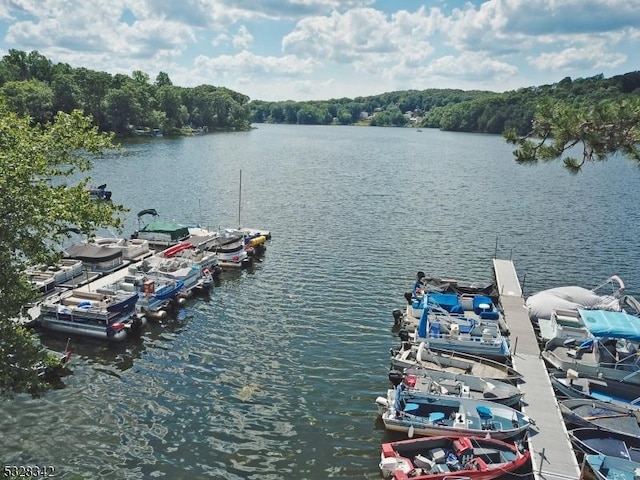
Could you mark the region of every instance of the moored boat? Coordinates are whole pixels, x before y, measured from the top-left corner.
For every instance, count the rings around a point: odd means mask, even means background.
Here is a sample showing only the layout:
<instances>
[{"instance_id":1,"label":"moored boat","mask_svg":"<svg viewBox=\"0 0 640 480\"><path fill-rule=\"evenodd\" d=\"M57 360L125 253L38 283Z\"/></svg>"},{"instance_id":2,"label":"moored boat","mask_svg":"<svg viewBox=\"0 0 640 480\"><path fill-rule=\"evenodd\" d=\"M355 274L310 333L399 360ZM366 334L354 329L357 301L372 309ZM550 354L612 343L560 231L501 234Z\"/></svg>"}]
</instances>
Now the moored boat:
<instances>
[{"instance_id":1,"label":"moored boat","mask_svg":"<svg viewBox=\"0 0 640 480\"><path fill-rule=\"evenodd\" d=\"M565 422L571 426L583 428L589 428L632 436L640 437L640 411L620 405L608 402L591 399L579 398L569 398L558 402L559 409Z\"/></svg>"},{"instance_id":2,"label":"moored boat","mask_svg":"<svg viewBox=\"0 0 640 480\"><path fill-rule=\"evenodd\" d=\"M85 271L82 261L77 259L62 258L56 264L51 266L41 265L32 266L25 271L26 275L29 280L38 290L41 295L45 296L55 292L60 288L66 288L72 284L81 283L86 281Z\"/></svg>"},{"instance_id":3,"label":"moored boat","mask_svg":"<svg viewBox=\"0 0 640 480\"><path fill-rule=\"evenodd\" d=\"M538 292L526 298L525 304L529 312L529 316L532 322L538 323L539 319L550 319L554 310L560 309L564 310L591 309L601 309L617 311L622 310L621 303L624 297L625 287L624 283L618 275L612 275L602 284L592 289L588 289L578 286L572 286L556 287Z\"/></svg>"},{"instance_id":4,"label":"moored boat","mask_svg":"<svg viewBox=\"0 0 640 480\"><path fill-rule=\"evenodd\" d=\"M584 455L584 465L582 475L588 475L587 470L598 480L637 480L640 476L640 463L630 460L622 458L600 454L594 455ZM590 477L581 477L585 479Z\"/></svg>"},{"instance_id":5,"label":"moored boat","mask_svg":"<svg viewBox=\"0 0 640 480\"><path fill-rule=\"evenodd\" d=\"M91 243L121 251L123 260L132 261L137 261L152 254L147 240L141 239L112 238L108 237L96 237L91 240Z\"/></svg>"},{"instance_id":6,"label":"moored boat","mask_svg":"<svg viewBox=\"0 0 640 480\"><path fill-rule=\"evenodd\" d=\"M40 305L40 315L35 324L47 330L68 334L91 337L111 341L122 341L131 335L138 335L146 324L146 320L136 314L136 303L139 297L138 293L129 293L119 292L112 295L76 290L68 290L59 295L47 298Z\"/></svg>"},{"instance_id":7,"label":"moored boat","mask_svg":"<svg viewBox=\"0 0 640 480\"><path fill-rule=\"evenodd\" d=\"M103 245L99 245L92 243L80 243L68 247L65 251L65 257L69 259L81 260L85 272L93 272L98 275L104 275L115 271L125 267L129 262L124 262L122 250L114 249Z\"/></svg>"},{"instance_id":8,"label":"moored boat","mask_svg":"<svg viewBox=\"0 0 640 480\"><path fill-rule=\"evenodd\" d=\"M434 371L422 368L411 368L401 372L394 370L389 371L389 380L395 388L402 383L409 391L418 395L422 393L432 393L438 395L445 395L487 400L513 407L519 407L523 393L518 387L506 382L486 379L472 375L460 374L443 371Z\"/></svg>"},{"instance_id":9,"label":"moored boat","mask_svg":"<svg viewBox=\"0 0 640 480\"><path fill-rule=\"evenodd\" d=\"M391 368L402 370L407 368L418 367L436 371L441 371L478 376L488 380L497 380L516 383L522 380L522 375L511 366L491 359L469 354L447 350L428 349L423 341L417 345L404 340L399 351L391 350Z\"/></svg>"},{"instance_id":10,"label":"moored boat","mask_svg":"<svg viewBox=\"0 0 640 480\"><path fill-rule=\"evenodd\" d=\"M640 341L640 318L627 313L595 309L591 310L577 309L576 316L582 328L572 329L574 336L558 336L546 342L541 354L545 361L555 368L565 371L570 369L581 375L591 376L640 385L640 357L638 353Z\"/></svg>"},{"instance_id":11,"label":"moored boat","mask_svg":"<svg viewBox=\"0 0 640 480\"><path fill-rule=\"evenodd\" d=\"M376 399L378 411L387 430L405 433L410 437L414 435L423 436L434 436L443 435L459 437L464 436L488 436L492 438L505 439L517 437L525 434L533 422L524 414L510 407L487 401L461 397L453 397L429 394L416 395L401 386L388 390L386 398L381 396Z\"/></svg>"},{"instance_id":12,"label":"moored boat","mask_svg":"<svg viewBox=\"0 0 640 480\"><path fill-rule=\"evenodd\" d=\"M595 428L579 428L568 431L572 443L577 450L585 454L601 454L609 456L623 458L637 462L640 462L640 437L611 432Z\"/></svg>"},{"instance_id":13,"label":"moored boat","mask_svg":"<svg viewBox=\"0 0 640 480\"><path fill-rule=\"evenodd\" d=\"M435 436L383 443L381 447L381 459L379 465L383 478L399 480L444 480L449 479L492 480L515 471L529 463L530 453L521 446L492 438Z\"/></svg>"},{"instance_id":14,"label":"moored boat","mask_svg":"<svg viewBox=\"0 0 640 480\"><path fill-rule=\"evenodd\" d=\"M135 292L139 294L136 304L136 310L150 320L161 320L166 318L169 311L171 311L181 303L178 297L185 284L180 280L176 280L158 276L148 276L137 273L131 273L112 283L97 288L95 292L111 295L121 292L125 292L130 293Z\"/></svg>"},{"instance_id":15,"label":"moored boat","mask_svg":"<svg viewBox=\"0 0 640 480\"><path fill-rule=\"evenodd\" d=\"M466 316L457 296L450 294L428 294L417 327L414 332L409 332L409 338L414 342L424 342L430 348L453 350L503 361L510 361L511 355L507 338L502 334L497 317L493 316L487 318ZM479 309L490 308L488 304L481 303ZM486 313L493 313L488 309Z\"/></svg>"},{"instance_id":16,"label":"moored boat","mask_svg":"<svg viewBox=\"0 0 640 480\"><path fill-rule=\"evenodd\" d=\"M156 219L159 215L155 209L145 209L137 213L139 227L131 236L132 239L142 239L147 240L151 248L166 248L176 244L189 238L190 234L189 229L187 226L173 222L165 221ZM155 219L145 224L142 222L142 218L150 214Z\"/></svg>"},{"instance_id":17,"label":"moored boat","mask_svg":"<svg viewBox=\"0 0 640 480\"><path fill-rule=\"evenodd\" d=\"M95 200L110 201L112 196L112 192L110 190L106 190L107 184L103 184L98 186L89 188L87 189L90 199Z\"/></svg>"},{"instance_id":18,"label":"moored boat","mask_svg":"<svg viewBox=\"0 0 640 480\"><path fill-rule=\"evenodd\" d=\"M576 398L584 398L609 402L629 408L640 410L640 385L626 383L613 380L581 375L571 369L566 372L559 371L551 372L549 375L552 385L557 392L567 397Z\"/></svg>"}]
</instances>

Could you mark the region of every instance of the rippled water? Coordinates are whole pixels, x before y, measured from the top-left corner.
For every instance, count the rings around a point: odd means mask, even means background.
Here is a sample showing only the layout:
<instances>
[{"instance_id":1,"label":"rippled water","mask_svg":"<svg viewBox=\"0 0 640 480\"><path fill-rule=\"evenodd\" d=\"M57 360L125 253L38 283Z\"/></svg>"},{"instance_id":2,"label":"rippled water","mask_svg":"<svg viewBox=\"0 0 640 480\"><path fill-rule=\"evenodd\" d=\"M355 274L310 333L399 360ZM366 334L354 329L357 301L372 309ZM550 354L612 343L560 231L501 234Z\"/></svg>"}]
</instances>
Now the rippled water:
<instances>
[{"instance_id":1,"label":"rippled water","mask_svg":"<svg viewBox=\"0 0 640 480\"><path fill-rule=\"evenodd\" d=\"M263 261L251 272L227 272L208 297L194 299L169 324L152 326L139 341L120 346L74 340L73 374L65 379L66 386L39 399L20 397L2 405L0 452L6 464L54 465L60 478L71 478L378 479L379 444L387 437L376 417L374 399L387 389L388 349L398 343L391 329L391 310L403 306L403 295L419 269L436 276L491 280L491 257L513 258L526 293L554 286L576 284L591 288L616 272L638 293L638 168L621 159L587 167L581 175L571 177L556 164L531 168L515 165L510 148L500 137L402 129L262 125L250 132L177 139L156 139L127 145L127 152L97 163L93 175L96 183L107 183L115 201L130 206L125 235L136 229L136 212L154 207L164 219L224 228L238 224L239 174L242 170L241 225L271 229L273 236ZM67 339L46 337L43 342L62 351Z\"/></svg>"}]
</instances>

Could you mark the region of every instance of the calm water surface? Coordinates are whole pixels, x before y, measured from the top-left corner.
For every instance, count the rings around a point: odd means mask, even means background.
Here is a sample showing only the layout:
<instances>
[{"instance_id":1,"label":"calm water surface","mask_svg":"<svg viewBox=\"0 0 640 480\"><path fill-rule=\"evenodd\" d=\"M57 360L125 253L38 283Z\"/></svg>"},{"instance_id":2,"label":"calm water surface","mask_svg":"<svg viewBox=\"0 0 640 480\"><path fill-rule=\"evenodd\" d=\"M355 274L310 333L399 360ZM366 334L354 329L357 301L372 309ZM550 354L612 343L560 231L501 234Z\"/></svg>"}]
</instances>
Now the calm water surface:
<instances>
[{"instance_id":1,"label":"calm water surface","mask_svg":"<svg viewBox=\"0 0 640 480\"><path fill-rule=\"evenodd\" d=\"M409 288L418 269L435 276L490 281L492 257L513 258L527 294L543 288L573 284L594 287L615 272L625 280L631 293L640 291L638 234L639 170L621 158L586 167L582 175L570 176L557 164L532 168L515 165L508 145L499 137L428 130L261 125L250 132L177 139L157 139L128 145L126 153L95 163L94 183L107 183L115 201L131 208L123 236L137 229L136 212L154 207L163 219L223 228L238 225L239 174L242 170L241 225L271 229L273 236L263 261L250 272L226 273L207 298L194 299L168 324L152 326L139 341L120 346L74 340L73 374L65 379L66 386L39 399L23 397L2 404L0 451L4 464L54 465L60 478L275 479L378 479L379 444L388 438L376 416L374 400L387 389L388 349L397 345L390 311L403 305L403 292ZM63 351L66 339L45 337L43 343Z\"/></svg>"}]
</instances>

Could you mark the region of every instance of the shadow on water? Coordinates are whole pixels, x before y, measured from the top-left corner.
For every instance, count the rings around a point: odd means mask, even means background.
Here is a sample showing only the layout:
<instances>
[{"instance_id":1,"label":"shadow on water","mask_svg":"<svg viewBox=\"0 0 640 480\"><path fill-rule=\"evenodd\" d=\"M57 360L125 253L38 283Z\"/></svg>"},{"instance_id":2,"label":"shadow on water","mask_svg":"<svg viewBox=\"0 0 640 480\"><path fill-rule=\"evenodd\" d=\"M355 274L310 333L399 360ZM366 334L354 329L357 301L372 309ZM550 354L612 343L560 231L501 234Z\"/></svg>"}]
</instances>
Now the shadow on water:
<instances>
[{"instance_id":1,"label":"shadow on water","mask_svg":"<svg viewBox=\"0 0 640 480\"><path fill-rule=\"evenodd\" d=\"M145 349L143 336L128 339L122 342L107 342L86 337L70 336L48 331L46 332L37 332L44 347L52 351L62 353L68 348L71 353L69 367L72 371L74 362L80 359L84 362L97 366L105 366L112 367L121 372L128 370L133 366L135 359L139 359Z\"/></svg>"}]
</instances>

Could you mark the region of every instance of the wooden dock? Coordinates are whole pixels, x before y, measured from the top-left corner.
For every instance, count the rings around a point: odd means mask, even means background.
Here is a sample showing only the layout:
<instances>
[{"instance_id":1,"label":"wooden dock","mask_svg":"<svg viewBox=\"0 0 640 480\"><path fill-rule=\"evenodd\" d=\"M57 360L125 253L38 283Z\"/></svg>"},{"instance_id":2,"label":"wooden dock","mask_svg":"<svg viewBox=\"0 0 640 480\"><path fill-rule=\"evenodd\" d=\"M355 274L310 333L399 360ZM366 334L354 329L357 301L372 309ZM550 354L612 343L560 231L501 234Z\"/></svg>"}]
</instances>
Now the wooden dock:
<instances>
[{"instance_id":1,"label":"wooden dock","mask_svg":"<svg viewBox=\"0 0 640 480\"><path fill-rule=\"evenodd\" d=\"M574 480L580 478L580 468L571 445L548 374L546 366L541 356L536 337L525 306L521 288L513 262L509 260L493 259L493 266L500 300L504 310L504 316L510 331L510 340L514 366L525 378L519 386L524 393L523 412L535 421L535 426L531 429L528 439L528 444L531 456L533 475L536 480Z\"/></svg>"}]
</instances>

